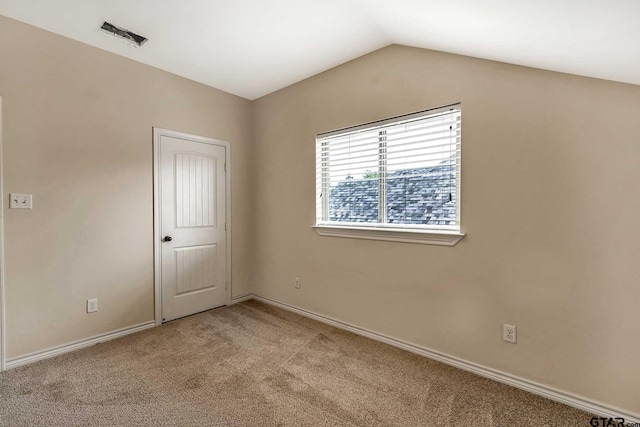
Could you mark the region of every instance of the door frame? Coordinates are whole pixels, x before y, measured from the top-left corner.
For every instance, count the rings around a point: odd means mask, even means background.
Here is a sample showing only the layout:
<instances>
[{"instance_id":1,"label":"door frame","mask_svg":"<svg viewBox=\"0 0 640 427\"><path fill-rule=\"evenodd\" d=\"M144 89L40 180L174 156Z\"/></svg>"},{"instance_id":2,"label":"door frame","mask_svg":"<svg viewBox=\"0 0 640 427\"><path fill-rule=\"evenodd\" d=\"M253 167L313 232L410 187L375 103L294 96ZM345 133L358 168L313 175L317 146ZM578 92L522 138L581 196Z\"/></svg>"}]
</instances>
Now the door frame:
<instances>
[{"instance_id":1,"label":"door frame","mask_svg":"<svg viewBox=\"0 0 640 427\"><path fill-rule=\"evenodd\" d=\"M0 97L0 372L5 371L5 361L6 343L5 339L6 335L5 326L5 307L4 274L5 270L4 261L4 196L3 187L4 183L3 166L3 138L2 115L2 97Z\"/></svg>"},{"instance_id":2,"label":"door frame","mask_svg":"<svg viewBox=\"0 0 640 427\"><path fill-rule=\"evenodd\" d=\"M225 197L227 230L226 228L227 260L226 270L227 300L226 305L231 304L232 286L232 264L231 260L232 250L231 191L231 162L230 143L225 141L161 128L153 127L153 196L154 248L154 286L155 322L156 326L162 325L162 300L161 237L161 219L160 198L161 192L160 165L160 139L164 136L196 142L224 147L225 151L226 192Z\"/></svg>"}]
</instances>

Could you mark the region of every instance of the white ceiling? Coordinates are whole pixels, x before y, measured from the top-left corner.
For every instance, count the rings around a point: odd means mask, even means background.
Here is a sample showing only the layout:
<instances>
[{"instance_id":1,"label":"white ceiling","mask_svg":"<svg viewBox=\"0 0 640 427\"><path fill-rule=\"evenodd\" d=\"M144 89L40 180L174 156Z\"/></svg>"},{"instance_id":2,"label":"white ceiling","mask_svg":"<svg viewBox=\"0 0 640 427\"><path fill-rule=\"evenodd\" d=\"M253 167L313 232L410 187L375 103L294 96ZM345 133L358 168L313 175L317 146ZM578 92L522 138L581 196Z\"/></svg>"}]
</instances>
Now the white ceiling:
<instances>
[{"instance_id":1,"label":"white ceiling","mask_svg":"<svg viewBox=\"0 0 640 427\"><path fill-rule=\"evenodd\" d=\"M0 14L7 16L232 93L250 99L255 99L369 52L393 43L444 51L546 69L636 84L640 84L640 0L298 0L0 0ZM142 48L134 48L97 30L104 20L150 38Z\"/></svg>"}]
</instances>

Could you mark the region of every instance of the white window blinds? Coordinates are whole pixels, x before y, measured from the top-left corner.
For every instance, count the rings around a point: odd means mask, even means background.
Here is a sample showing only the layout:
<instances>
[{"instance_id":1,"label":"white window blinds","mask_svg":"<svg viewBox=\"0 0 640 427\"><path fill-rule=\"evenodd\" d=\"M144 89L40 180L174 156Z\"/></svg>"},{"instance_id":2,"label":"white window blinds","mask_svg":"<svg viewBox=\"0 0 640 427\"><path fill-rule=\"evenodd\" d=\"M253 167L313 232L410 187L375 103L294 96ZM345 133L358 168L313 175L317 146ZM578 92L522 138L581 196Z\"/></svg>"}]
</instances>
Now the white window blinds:
<instances>
[{"instance_id":1,"label":"white window blinds","mask_svg":"<svg viewBox=\"0 0 640 427\"><path fill-rule=\"evenodd\" d=\"M461 140L461 105L457 104L437 109L425 111L331 132L319 134L316 140L317 225L335 225L386 228L420 228L459 231L460 158Z\"/></svg>"}]
</instances>

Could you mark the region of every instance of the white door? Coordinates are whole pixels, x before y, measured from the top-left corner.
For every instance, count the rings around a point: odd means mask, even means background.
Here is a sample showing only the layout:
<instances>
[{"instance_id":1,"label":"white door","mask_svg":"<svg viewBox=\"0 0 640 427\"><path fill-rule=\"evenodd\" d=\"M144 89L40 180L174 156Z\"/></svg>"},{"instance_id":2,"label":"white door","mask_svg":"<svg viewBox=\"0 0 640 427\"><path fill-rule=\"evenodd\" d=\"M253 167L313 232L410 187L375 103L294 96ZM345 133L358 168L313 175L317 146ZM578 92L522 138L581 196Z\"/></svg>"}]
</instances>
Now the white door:
<instances>
[{"instance_id":1,"label":"white door","mask_svg":"<svg viewBox=\"0 0 640 427\"><path fill-rule=\"evenodd\" d=\"M226 147L203 138L166 131L160 131L155 134L159 137L159 188L160 229L159 238L161 269L160 276L162 320L167 321L228 304L226 209Z\"/></svg>"}]
</instances>

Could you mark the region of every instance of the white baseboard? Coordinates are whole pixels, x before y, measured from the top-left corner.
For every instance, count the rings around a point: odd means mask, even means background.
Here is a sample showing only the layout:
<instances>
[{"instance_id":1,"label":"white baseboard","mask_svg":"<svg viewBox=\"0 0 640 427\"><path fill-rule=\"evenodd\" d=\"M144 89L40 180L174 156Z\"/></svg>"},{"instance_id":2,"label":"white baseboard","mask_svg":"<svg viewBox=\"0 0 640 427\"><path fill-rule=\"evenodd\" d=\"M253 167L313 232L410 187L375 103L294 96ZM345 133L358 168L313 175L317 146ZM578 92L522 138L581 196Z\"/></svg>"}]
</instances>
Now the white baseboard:
<instances>
[{"instance_id":1,"label":"white baseboard","mask_svg":"<svg viewBox=\"0 0 640 427\"><path fill-rule=\"evenodd\" d=\"M610 418L623 417L628 424L640 423L640 414L634 413L551 387L522 378L491 368L471 362L411 343L369 330L304 309L259 295L253 294L253 299L278 307L344 330L414 353L504 384L514 387L587 412L595 415Z\"/></svg>"},{"instance_id":2,"label":"white baseboard","mask_svg":"<svg viewBox=\"0 0 640 427\"><path fill-rule=\"evenodd\" d=\"M228 305L231 305L246 301L247 301L254 298L254 296L252 293L248 293L246 294L240 295L232 298L230 304Z\"/></svg>"},{"instance_id":3,"label":"white baseboard","mask_svg":"<svg viewBox=\"0 0 640 427\"><path fill-rule=\"evenodd\" d=\"M100 343L118 338L154 327L156 322L151 321L133 326L124 328L89 338L58 346L6 360L3 370L6 370L56 356L62 354L73 351Z\"/></svg>"},{"instance_id":4,"label":"white baseboard","mask_svg":"<svg viewBox=\"0 0 640 427\"><path fill-rule=\"evenodd\" d=\"M232 298L231 305L253 299L278 307L341 329L414 353L504 384L553 400L598 416L610 418L623 417L628 424L640 423L640 415L580 396L522 378L497 370L398 339L363 328L279 301L255 294L246 294ZM3 370L10 369L114 339L151 328L155 326L155 321L145 323L103 334L97 336L10 359L5 362Z\"/></svg>"},{"instance_id":5,"label":"white baseboard","mask_svg":"<svg viewBox=\"0 0 640 427\"><path fill-rule=\"evenodd\" d=\"M145 323L121 329L89 338L58 346L6 360L4 366L0 366L0 372L6 370L56 356L65 353L73 351L100 343L118 338L150 328L157 326L154 320ZM252 293L248 293L239 296L233 297L229 305L231 305L252 299L254 297Z\"/></svg>"}]
</instances>

